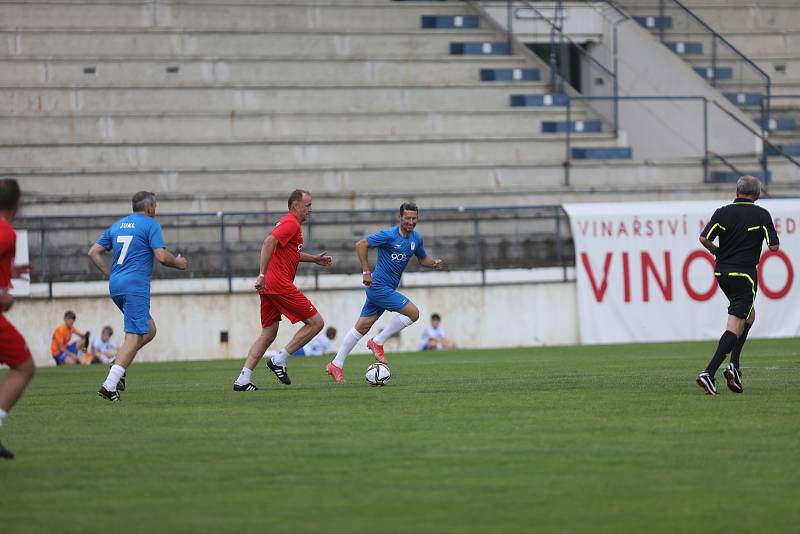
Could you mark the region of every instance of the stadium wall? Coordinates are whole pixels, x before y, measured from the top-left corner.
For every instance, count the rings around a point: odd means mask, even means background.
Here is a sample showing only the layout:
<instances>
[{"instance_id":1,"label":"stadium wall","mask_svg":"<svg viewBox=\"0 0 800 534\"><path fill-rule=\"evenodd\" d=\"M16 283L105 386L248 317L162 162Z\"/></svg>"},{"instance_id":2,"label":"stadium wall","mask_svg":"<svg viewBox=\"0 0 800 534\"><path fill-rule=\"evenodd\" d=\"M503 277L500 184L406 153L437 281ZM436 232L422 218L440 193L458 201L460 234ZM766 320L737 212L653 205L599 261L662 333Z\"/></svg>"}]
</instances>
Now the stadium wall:
<instances>
[{"instance_id":1,"label":"stadium wall","mask_svg":"<svg viewBox=\"0 0 800 534\"><path fill-rule=\"evenodd\" d=\"M391 351L415 351L431 312L440 313L449 336L460 346L472 348L574 344L578 342L578 332L575 282L505 283L493 285L406 288L402 291L417 304L421 312L420 320L387 344ZM159 329L155 340L142 351L136 361L155 361L221 359L243 359L251 343L259 332L259 300L254 292L243 293L161 294L152 296L151 313ZM8 315L28 341L37 365L52 365L49 348L51 334L69 308L77 313L76 326L82 331L89 329L94 337L106 323L115 329L114 340L119 344L122 340L122 317L109 298L91 288L84 291L84 296L20 299ZM352 289L311 291L307 293L325 318L326 326L334 326L340 331L333 346L338 347L343 336L354 324L363 303L364 293L362 289ZM283 323L276 345L283 346L299 326ZM385 314L373 330L373 334L388 321L389 314ZM229 342L220 342L221 331L228 331ZM158 290L169 293L169 281L165 281ZM365 339L354 352L366 352Z\"/></svg>"}]
</instances>

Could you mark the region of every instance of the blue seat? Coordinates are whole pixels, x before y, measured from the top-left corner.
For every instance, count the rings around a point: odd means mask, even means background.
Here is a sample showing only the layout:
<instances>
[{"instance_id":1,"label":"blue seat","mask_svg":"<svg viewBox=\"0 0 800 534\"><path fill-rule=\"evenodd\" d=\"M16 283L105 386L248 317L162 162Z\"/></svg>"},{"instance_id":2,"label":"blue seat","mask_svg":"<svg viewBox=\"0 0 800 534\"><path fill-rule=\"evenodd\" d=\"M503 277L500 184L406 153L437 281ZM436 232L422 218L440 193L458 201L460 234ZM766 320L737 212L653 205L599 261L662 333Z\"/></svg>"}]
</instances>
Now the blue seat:
<instances>
[{"instance_id":1,"label":"blue seat","mask_svg":"<svg viewBox=\"0 0 800 534\"><path fill-rule=\"evenodd\" d=\"M634 16L634 20L647 29L668 29L672 28L673 19L669 16Z\"/></svg>"},{"instance_id":2,"label":"blue seat","mask_svg":"<svg viewBox=\"0 0 800 534\"><path fill-rule=\"evenodd\" d=\"M800 156L800 144L782 144L778 145L786 155L793 156ZM771 146L767 145L767 155L780 155L780 152Z\"/></svg>"},{"instance_id":3,"label":"blue seat","mask_svg":"<svg viewBox=\"0 0 800 534\"><path fill-rule=\"evenodd\" d=\"M590 147L584 148L576 147L571 149L571 154L572 158L577 160L614 159L632 159L632 149L629 147Z\"/></svg>"},{"instance_id":4,"label":"blue seat","mask_svg":"<svg viewBox=\"0 0 800 534\"><path fill-rule=\"evenodd\" d=\"M510 54L509 46L507 42L454 42L450 44L450 53L454 55L506 55Z\"/></svg>"},{"instance_id":5,"label":"blue seat","mask_svg":"<svg viewBox=\"0 0 800 534\"><path fill-rule=\"evenodd\" d=\"M536 81L540 80L540 73L538 69L533 69L518 68L514 69L480 69L480 77L481 81Z\"/></svg>"},{"instance_id":6,"label":"blue seat","mask_svg":"<svg viewBox=\"0 0 800 534\"><path fill-rule=\"evenodd\" d=\"M426 29L431 28L450 29L473 28L479 28L480 24L480 20L478 16L466 15L463 16L459 15L452 16L448 15L423 15L421 18L421 27Z\"/></svg>"},{"instance_id":7,"label":"blue seat","mask_svg":"<svg viewBox=\"0 0 800 534\"><path fill-rule=\"evenodd\" d=\"M713 171L710 177L710 181L716 183L735 183L743 175L732 171ZM764 173L761 171L742 171L744 175L751 175L760 179L758 180L764 181ZM772 173L768 171L767 176L771 179Z\"/></svg>"},{"instance_id":8,"label":"blue seat","mask_svg":"<svg viewBox=\"0 0 800 534\"><path fill-rule=\"evenodd\" d=\"M793 130L797 129L797 121L792 118L773 118L768 120L759 118L756 120L762 128L774 131L780 130L782 131Z\"/></svg>"},{"instance_id":9,"label":"blue seat","mask_svg":"<svg viewBox=\"0 0 800 534\"><path fill-rule=\"evenodd\" d=\"M703 52L703 42L685 42L679 41L677 42L665 42L665 45L671 50L677 54L682 55L701 55Z\"/></svg>"},{"instance_id":10,"label":"blue seat","mask_svg":"<svg viewBox=\"0 0 800 534\"><path fill-rule=\"evenodd\" d=\"M569 99L568 95L558 94L540 94L538 95L511 95L510 100L510 105L513 107L541 107L562 106L566 106Z\"/></svg>"},{"instance_id":11,"label":"blue seat","mask_svg":"<svg viewBox=\"0 0 800 534\"><path fill-rule=\"evenodd\" d=\"M708 80L714 79L719 80L731 80L733 77L733 69L729 67L717 67L716 69L712 69L712 67L694 67L694 71L698 73L702 77Z\"/></svg>"},{"instance_id":12,"label":"blue seat","mask_svg":"<svg viewBox=\"0 0 800 534\"><path fill-rule=\"evenodd\" d=\"M732 103L741 106L759 106L764 99L764 95L760 93L726 92L722 94Z\"/></svg>"},{"instance_id":13,"label":"blue seat","mask_svg":"<svg viewBox=\"0 0 800 534\"><path fill-rule=\"evenodd\" d=\"M569 121L569 131L576 133L597 133L602 131L602 122L599 120L591 120L587 121ZM566 133L568 128L567 121L543 121L541 127L542 133Z\"/></svg>"}]
</instances>

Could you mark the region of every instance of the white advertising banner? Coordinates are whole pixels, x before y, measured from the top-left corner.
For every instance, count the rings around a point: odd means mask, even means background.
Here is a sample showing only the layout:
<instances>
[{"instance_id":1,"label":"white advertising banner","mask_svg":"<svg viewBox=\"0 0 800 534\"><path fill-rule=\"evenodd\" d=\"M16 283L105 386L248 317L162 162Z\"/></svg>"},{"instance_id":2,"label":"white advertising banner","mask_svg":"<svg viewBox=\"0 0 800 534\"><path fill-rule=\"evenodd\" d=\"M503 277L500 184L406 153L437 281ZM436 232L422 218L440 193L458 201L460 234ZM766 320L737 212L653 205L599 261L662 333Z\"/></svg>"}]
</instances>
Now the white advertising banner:
<instances>
[{"instance_id":1,"label":"white advertising banner","mask_svg":"<svg viewBox=\"0 0 800 534\"><path fill-rule=\"evenodd\" d=\"M580 342L589 344L631 342L673 341L718 338L725 328L728 302L714 280L714 258L697 241L700 233L717 208L731 201L695 201L565 204L575 245ZM764 244L759 267L756 319L751 337L800 337L800 282L796 276L800 267L800 200L786 200L761 200L756 203L770 211L780 240L780 251L770 252Z\"/></svg>"}]
</instances>

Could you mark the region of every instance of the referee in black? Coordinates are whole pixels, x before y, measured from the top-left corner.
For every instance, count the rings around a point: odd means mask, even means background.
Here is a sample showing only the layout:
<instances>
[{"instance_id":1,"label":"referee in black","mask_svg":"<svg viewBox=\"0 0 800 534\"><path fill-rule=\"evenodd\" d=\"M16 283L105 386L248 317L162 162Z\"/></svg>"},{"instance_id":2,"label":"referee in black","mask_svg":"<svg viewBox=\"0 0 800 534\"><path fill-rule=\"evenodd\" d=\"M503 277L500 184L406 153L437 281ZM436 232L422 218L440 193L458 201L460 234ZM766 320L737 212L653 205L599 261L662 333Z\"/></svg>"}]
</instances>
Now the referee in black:
<instances>
[{"instance_id":1,"label":"referee in black","mask_svg":"<svg viewBox=\"0 0 800 534\"><path fill-rule=\"evenodd\" d=\"M715 373L730 352L731 360L724 372L728 388L737 394L743 392L739 362L739 357L749 331L755 319L754 307L758 282L757 269L764 240L771 251L778 251L779 242L770 213L765 209L754 204L760 195L761 185L758 179L752 176L743 176L737 181L736 198L734 202L716 210L699 238L701 244L716 258L715 278L729 301L727 327L720 339L715 353L705 369L696 377L696 383L709 395L717 395ZM714 245L713 240L719 236L719 246Z\"/></svg>"}]
</instances>

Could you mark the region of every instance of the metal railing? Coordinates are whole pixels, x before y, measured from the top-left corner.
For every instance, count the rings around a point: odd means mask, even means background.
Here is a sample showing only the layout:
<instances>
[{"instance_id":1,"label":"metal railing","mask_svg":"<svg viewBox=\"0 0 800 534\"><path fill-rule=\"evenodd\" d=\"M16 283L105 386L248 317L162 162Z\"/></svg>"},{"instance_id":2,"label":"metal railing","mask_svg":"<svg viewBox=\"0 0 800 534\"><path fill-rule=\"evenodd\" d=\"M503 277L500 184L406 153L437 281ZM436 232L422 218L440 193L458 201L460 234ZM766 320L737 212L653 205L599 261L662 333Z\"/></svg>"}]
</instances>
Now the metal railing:
<instances>
[{"instance_id":1,"label":"metal railing","mask_svg":"<svg viewBox=\"0 0 800 534\"><path fill-rule=\"evenodd\" d=\"M771 79L766 73L741 52L679 1L669 0L638 1L632 5L632 10L657 9L660 17L664 17L669 3L686 19L683 24L687 32L697 26L709 36L712 43L712 85L717 85L717 67L721 57L721 48L742 63L751 74L763 85L766 97L759 100L760 132L715 101L702 96L620 96L618 86L618 59L617 24L629 18L624 1L603 0L615 13L614 20L606 19L613 24L613 37L611 47L611 65L605 65L578 43L574 42L564 31L565 9L562 1L536 2L529 0L505 0L507 15L507 37L510 44L515 40L514 21L527 19L544 22L550 29L550 56L546 61L550 70L549 90L566 98L567 124L572 122L573 102L582 101L588 103L605 118L613 133L618 133L620 126L619 111L621 102L641 101L693 101L702 103L702 155L699 159L703 170L703 180L708 183L710 162L714 161L736 173L753 172L739 167L732 159L756 159L764 180L768 184L770 177L768 155L779 156L799 167L798 161L768 139L768 128L770 113ZM761 150L752 154L722 154L709 148L709 114L711 108L718 110L732 121L736 128L742 128L759 140ZM555 54L556 47L563 48L564 44L572 45L571 49L578 52L582 60L602 76L611 81L612 91L610 95L580 95L564 76L565 68L563 62L566 54ZM567 126L565 138L564 185L570 185L571 149L571 127ZM658 38L666 44L664 25L659 24ZM611 111L607 113L597 105L608 101ZM545 4L553 10L553 17L544 12L540 4ZM739 72L740 78L746 78L744 66ZM490 4L491 0L483 1Z\"/></svg>"},{"instance_id":2,"label":"metal railing","mask_svg":"<svg viewBox=\"0 0 800 534\"><path fill-rule=\"evenodd\" d=\"M575 262L566 215L558 204L528 206L451 208L421 209L418 231L424 236L427 253L445 259L447 270L482 272L481 280L485 283L485 271L493 269L551 267L562 268L566 280L566 268ZM257 271L262 241L285 212L158 213L157 219L162 226L165 242L170 250L184 254L190 260L190 270L185 274L156 265L153 278L228 278L230 290L232 278L252 276ZM15 222L15 228L28 230L31 261L34 267L32 283L45 283L101 280L101 275L91 266L86 253L90 246L119 216L93 216L89 217L20 217ZM397 210L314 211L303 226L305 250L311 252L327 250L335 259L333 267L323 271L302 262L297 275L353 274L362 271L355 255L354 243L359 239L397 223ZM413 260L409 265L409 271L419 270Z\"/></svg>"},{"instance_id":3,"label":"metal railing","mask_svg":"<svg viewBox=\"0 0 800 534\"><path fill-rule=\"evenodd\" d=\"M673 23L669 34L670 38L677 38L681 35L686 35L688 39L693 39L698 33L706 40L710 40L711 48L711 65L707 72L706 78L712 86L719 87L721 79L726 78L726 88L735 92L746 92L753 86L763 88L763 101L759 111L761 124L768 124L771 112L772 84L770 76L748 57L679 0L653 0L649 2L638 0L629 5L623 0L618 0L617 3L624 8L641 13L643 9L652 11L657 8L661 23L656 25L659 40L667 46L666 18L668 12L675 13L669 20ZM768 133L765 127L760 134L764 142L762 148L761 166L765 177L769 175L768 153L766 139ZM730 78L721 76L720 65L725 65L724 69L730 69ZM674 46L677 43L668 43Z\"/></svg>"},{"instance_id":4,"label":"metal railing","mask_svg":"<svg viewBox=\"0 0 800 534\"><path fill-rule=\"evenodd\" d=\"M688 95L684 96L625 96L607 97L585 96L566 96L566 122L571 125L572 119L573 102L586 102L607 100L613 97L618 103L631 102L695 102L700 103L702 107L701 121L702 143L702 155L701 162L703 170L703 182L709 183L709 168L711 159L718 161L734 172L741 175L749 171L738 168L729 158L714 151L709 148L709 137L712 132L709 117L711 109L717 110L735 124L752 135L754 139L759 139L765 149L771 149L771 154L782 157L800 169L800 161L788 154L779 146L770 141L766 135L748 124L715 100L711 100L703 96ZM570 169L572 162L572 149L573 141L572 128L568 127L565 132L565 185L570 186ZM769 173L764 169L763 181L769 186ZM753 158L758 157L759 162L763 161L764 155L753 154ZM748 155L740 153L739 157Z\"/></svg>"}]
</instances>

